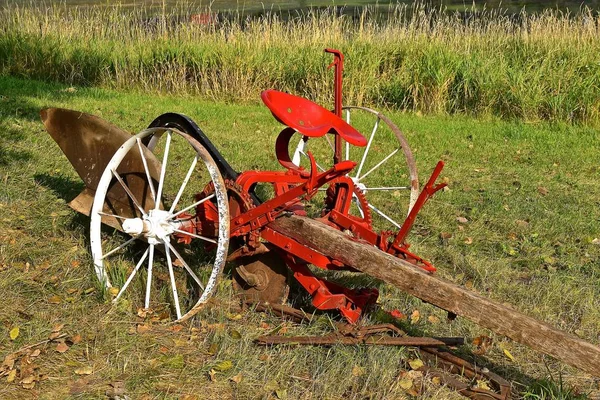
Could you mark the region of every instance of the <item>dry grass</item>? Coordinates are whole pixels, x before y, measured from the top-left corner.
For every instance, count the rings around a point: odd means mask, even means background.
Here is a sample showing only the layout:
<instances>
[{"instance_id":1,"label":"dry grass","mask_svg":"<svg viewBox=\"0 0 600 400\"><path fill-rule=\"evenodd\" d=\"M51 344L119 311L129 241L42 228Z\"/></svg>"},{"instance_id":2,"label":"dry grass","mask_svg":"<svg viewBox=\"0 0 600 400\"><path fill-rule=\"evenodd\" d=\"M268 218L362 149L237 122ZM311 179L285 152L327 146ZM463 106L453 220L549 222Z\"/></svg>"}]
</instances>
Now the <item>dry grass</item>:
<instances>
[{"instance_id":1,"label":"dry grass","mask_svg":"<svg viewBox=\"0 0 600 400\"><path fill-rule=\"evenodd\" d=\"M586 9L574 16L554 10L538 14L507 14L497 11L480 11L469 15L446 13L417 4L412 6L391 5L388 13L379 13L380 8L366 8L359 16L338 16L334 9L294 16L288 21L273 13L254 19L245 19L239 12L212 25L189 24L189 16L203 9L180 7L156 16L154 8L133 10L119 7L81 8L59 6L26 8L11 6L0 12L0 73L63 83L195 95L219 100L256 101L259 91L272 87L310 97L322 103L331 104L331 80L325 67L330 58L322 53L324 47L340 48L349 59L346 69L346 104L388 106L396 109L438 114L459 113L539 120L597 123L599 118L600 50L598 14Z\"/></svg>"},{"instance_id":2,"label":"dry grass","mask_svg":"<svg viewBox=\"0 0 600 400\"><path fill-rule=\"evenodd\" d=\"M41 346L42 353L34 362L41 380L32 391L0 378L0 398L102 398L110 383L122 382L131 398L181 398L186 394L204 398L274 398L355 399L408 398L397 379L405 368L403 361L414 356L409 350L334 346L330 348L259 348L252 343L253 338L281 326L291 334L318 334L329 330L336 316L320 315L315 324L296 326L265 314L240 311L226 274L214 301L178 333L156 322L143 334L131 330L139 322L129 309L110 306L97 286L88 250L88 219L70 210L66 204L83 186L65 157L44 131L37 112L45 105L64 106L97 114L133 132L141 129L160 113L179 110L192 116L236 169L277 168L273 159L273 142L279 127L265 107L206 102L184 97L163 97L90 89L67 90L63 87L3 77L0 81L0 292L6 297L0 312L0 356L47 338L55 324L66 324L62 331L70 338L78 333L83 339L62 355L55 350L56 343ZM598 134L591 129L571 126L480 121L459 117L423 117L407 114L393 114L416 152L420 171L424 177L440 156L448 163L444 175L452 190L438 194L425 209L411 238L416 252L434 261L440 274L594 342L598 344L600 285L597 269L600 248L590 242L599 235ZM398 309L407 314L419 309L422 318L414 325L404 321L402 327L423 335L463 335L469 339L486 333L494 339L494 347L477 361L515 382L516 391L528 399L575 398L576 392L598 396L597 380L460 319L451 324L430 322L429 315L445 320L445 313L384 285L357 277L351 282L379 286L384 309ZM457 394L430 384L422 399L459 399ZM208 372L226 361L232 363L212 381ZM74 371L87 366L94 367L91 376L79 376ZM11 342L8 331L20 326L20 336ZM456 216L464 216L470 221L459 229ZM514 363L503 355L504 347L516 357ZM439 240L440 232L452 233L451 239ZM50 304L52 296L59 296L60 304ZM372 314L367 322L378 321L379 315ZM241 374L241 383L229 380ZM561 376L565 387L557 389ZM547 188L545 196L538 188Z\"/></svg>"}]
</instances>

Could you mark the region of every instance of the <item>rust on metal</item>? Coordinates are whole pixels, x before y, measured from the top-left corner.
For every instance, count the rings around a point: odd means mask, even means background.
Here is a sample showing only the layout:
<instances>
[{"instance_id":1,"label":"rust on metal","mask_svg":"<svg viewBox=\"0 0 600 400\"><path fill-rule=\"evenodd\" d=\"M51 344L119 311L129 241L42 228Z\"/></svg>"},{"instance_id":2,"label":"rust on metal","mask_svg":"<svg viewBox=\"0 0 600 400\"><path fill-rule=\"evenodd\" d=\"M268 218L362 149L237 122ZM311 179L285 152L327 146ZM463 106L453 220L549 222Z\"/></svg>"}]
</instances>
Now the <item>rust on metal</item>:
<instances>
[{"instance_id":1,"label":"rust on metal","mask_svg":"<svg viewBox=\"0 0 600 400\"><path fill-rule=\"evenodd\" d=\"M440 378L442 382L462 395L469 398L477 400L509 400L511 396L511 383L493 372L478 367L455 355L444 349L426 348L421 348L420 352L423 358L429 361L437 367L422 366L419 370L431 376L436 376ZM480 388L479 382L486 382L489 389ZM454 376L466 377L469 383L459 380Z\"/></svg>"}]
</instances>

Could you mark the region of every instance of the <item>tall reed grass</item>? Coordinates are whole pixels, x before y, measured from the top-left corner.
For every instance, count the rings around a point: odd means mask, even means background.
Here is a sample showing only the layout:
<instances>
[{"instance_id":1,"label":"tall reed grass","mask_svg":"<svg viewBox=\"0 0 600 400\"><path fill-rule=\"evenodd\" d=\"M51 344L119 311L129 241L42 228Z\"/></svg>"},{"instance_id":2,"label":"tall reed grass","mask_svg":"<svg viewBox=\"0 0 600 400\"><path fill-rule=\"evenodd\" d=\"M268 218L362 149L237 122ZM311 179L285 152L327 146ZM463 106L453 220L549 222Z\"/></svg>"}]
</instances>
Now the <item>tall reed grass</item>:
<instances>
[{"instance_id":1,"label":"tall reed grass","mask_svg":"<svg viewBox=\"0 0 600 400\"><path fill-rule=\"evenodd\" d=\"M198 10L175 8L152 17L148 10L130 10L118 6L80 9L63 6L23 8L13 5L0 11L0 74L63 82L74 85L89 85L195 95L222 100L257 100L261 89L274 88L309 97L324 104L332 104L332 72L326 69L330 57L322 53L325 47L340 48L346 56L344 103L380 106L426 113L463 113L535 120L563 121L595 124L600 122L600 17L589 9L572 16L556 11L532 14L511 15L497 11L486 11L468 15L448 13L418 5L392 5L385 14L374 8L368 8L355 17L342 15L332 8L283 18L276 13L268 13L258 18L247 18L239 14L208 24L193 24L188 17Z\"/></svg>"}]
</instances>

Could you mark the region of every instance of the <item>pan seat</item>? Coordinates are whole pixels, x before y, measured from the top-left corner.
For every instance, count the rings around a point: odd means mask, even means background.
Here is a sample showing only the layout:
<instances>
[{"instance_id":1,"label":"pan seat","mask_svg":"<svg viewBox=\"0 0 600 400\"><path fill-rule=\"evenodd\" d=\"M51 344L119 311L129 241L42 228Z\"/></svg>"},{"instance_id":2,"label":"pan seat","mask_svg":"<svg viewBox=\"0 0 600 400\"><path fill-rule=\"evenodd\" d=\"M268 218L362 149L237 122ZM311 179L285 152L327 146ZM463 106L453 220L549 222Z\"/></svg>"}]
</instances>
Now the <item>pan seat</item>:
<instances>
[{"instance_id":1,"label":"pan seat","mask_svg":"<svg viewBox=\"0 0 600 400\"><path fill-rule=\"evenodd\" d=\"M368 143L364 136L354 128L332 112L307 99L286 93L273 90L266 90L261 93L261 97L263 101L278 121L308 137L319 137L323 136L327 133L339 134L344 140L353 145L363 147Z\"/></svg>"}]
</instances>

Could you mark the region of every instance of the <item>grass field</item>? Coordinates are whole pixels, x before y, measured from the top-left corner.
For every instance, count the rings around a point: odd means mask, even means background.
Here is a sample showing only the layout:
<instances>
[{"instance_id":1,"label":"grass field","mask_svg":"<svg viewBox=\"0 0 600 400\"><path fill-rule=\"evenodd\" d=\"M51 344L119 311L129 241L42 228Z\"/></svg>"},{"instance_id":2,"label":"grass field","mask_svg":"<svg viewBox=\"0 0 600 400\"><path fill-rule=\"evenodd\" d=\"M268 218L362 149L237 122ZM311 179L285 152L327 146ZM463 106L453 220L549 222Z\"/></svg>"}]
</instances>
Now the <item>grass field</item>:
<instances>
[{"instance_id":1,"label":"grass field","mask_svg":"<svg viewBox=\"0 0 600 400\"><path fill-rule=\"evenodd\" d=\"M2 77L0 81L0 291L5 298L0 313L0 356L45 340L59 324L71 347L62 354L54 343L39 346L41 352L30 365L37 380L33 389L25 389L18 375L13 383L0 377L0 398L103 398L106 391L122 387L131 398L383 399L411 398L401 387L401 377L414 353L407 349L332 346L328 348L261 348L251 342L256 336L278 328L291 334L317 334L330 330L337 316L320 315L313 324L298 326L272 316L239 309L228 275L223 276L217 295L196 319L178 330L154 323L147 332L136 328L137 318L125 307L112 307L100 294L91 263L88 239L89 219L74 212L66 205L84 186L38 119L43 106L61 106L97 114L133 133L139 131L161 112L176 111L190 115L204 130L236 170L278 168L273 154L274 140L280 127L265 107L198 100L189 96L164 96L75 87ZM415 251L438 266L440 275L598 344L600 328L600 277L598 273L600 246L592 240L600 237L599 134L594 129L560 124L509 122L491 119L391 113L414 149L422 180L427 176L439 158L447 162L443 177L451 189L440 193L425 207L409 240ZM418 321L400 320L403 329L422 335L464 335L468 342L481 334L493 337L493 345L485 356L473 356L469 344L461 352L512 381L520 397L530 399L599 398L599 381L459 318L448 325L443 312L380 283L357 277L359 282L380 287L382 307L411 315L417 309L421 316ZM429 382L419 399L461 399L456 393ZM306 299L295 295L295 306L302 306ZM19 335L12 341L8 333L19 327ZM366 322L376 322L379 316L373 313ZM466 217L467 223L457 223L457 217ZM515 356L510 361L504 350Z\"/></svg>"},{"instance_id":2,"label":"grass field","mask_svg":"<svg viewBox=\"0 0 600 400\"><path fill-rule=\"evenodd\" d=\"M122 7L84 8L58 6L23 8L12 5L0 11L0 73L27 78L81 85L128 89L141 89L158 93L192 94L221 101L236 100L255 102L261 90L271 87L304 95L324 103L330 103L331 80L326 67L331 58L322 53L324 47L340 48L347 57L345 94L348 103L380 106L431 114L463 114L525 120L535 122L543 120L597 124L600 117L600 68L597 12L583 9L577 15L550 10L540 14L508 14L497 10L476 12L471 14L444 13L418 3L414 5L391 5L384 13L368 7L358 16L338 15L334 8L297 15L286 21L276 13L248 20L239 12L214 23L196 24L190 22L192 14L207 10L189 5L155 15L156 10L142 7L133 11Z\"/></svg>"}]
</instances>

